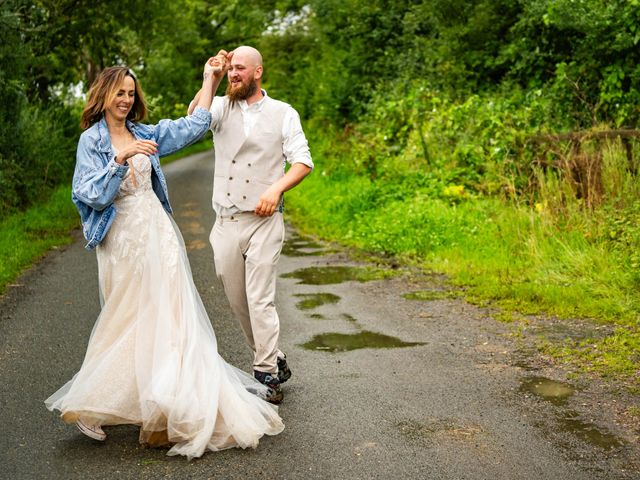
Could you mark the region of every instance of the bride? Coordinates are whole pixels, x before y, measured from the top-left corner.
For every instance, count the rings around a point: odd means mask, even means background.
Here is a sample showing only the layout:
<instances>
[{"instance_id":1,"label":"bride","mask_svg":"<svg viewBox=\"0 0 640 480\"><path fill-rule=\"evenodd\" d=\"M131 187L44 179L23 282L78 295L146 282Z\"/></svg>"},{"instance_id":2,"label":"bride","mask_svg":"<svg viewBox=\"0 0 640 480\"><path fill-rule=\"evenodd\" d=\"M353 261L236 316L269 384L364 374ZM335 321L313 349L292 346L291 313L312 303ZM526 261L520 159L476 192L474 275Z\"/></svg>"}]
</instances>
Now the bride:
<instances>
[{"instance_id":1,"label":"bride","mask_svg":"<svg viewBox=\"0 0 640 480\"><path fill-rule=\"evenodd\" d=\"M193 281L182 238L172 219L166 184L158 158L178 150L200 138L209 128L211 98L223 75L225 56L217 56L209 59L204 69L202 93L193 114L177 120L162 120L156 125L141 124L147 111L141 88L133 73L125 67L112 67L104 69L92 86L82 116L83 132L78 145L72 197L80 213L88 249L96 248L102 309L91 334L82 367L73 378L44 402L49 410L59 410L64 421L76 425L81 432L95 440L106 440L102 426L129 424L140 425L140 442L154 446L172 446L167 454L199 457L207 450L214 451L232 447L255 447L263 434L276 435L285 428L275 407L264 400L267 388L242 371L226 363L218 354L215 335Z\"/></svg>"}]
</instances>

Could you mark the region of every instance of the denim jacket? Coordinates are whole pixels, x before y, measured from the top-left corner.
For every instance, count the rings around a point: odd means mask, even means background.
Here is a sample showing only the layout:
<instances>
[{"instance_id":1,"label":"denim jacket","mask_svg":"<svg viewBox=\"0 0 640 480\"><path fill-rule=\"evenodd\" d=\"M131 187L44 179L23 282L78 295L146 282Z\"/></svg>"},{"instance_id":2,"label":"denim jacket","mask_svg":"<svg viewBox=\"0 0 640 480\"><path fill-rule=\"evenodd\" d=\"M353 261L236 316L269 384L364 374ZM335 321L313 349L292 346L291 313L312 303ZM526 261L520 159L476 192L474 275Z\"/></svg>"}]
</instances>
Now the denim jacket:
<instances>
[{"instance_id":1,"label":"denim jacket","mask_svg":"<svg viewBox=\"0 0 640 480\"><path fill-rule=\"evenodd\" d=\"M116 162L106 121L104 117L81 134L78 144L75 169L72 184L72 199L80 214L84 235L87 241L85 248L91 251L104 239L117 213L113 203L118 193L120 184L129 168ZM160 166L159 157L168 155L200 139L210 127L211 115L209 111L198 106L191 115L175 120L162 120L156 125L139 124L127 121L126 126L136 139L153 140L158 144L158 152L150 157L152 168L152 188L166 211L172 213L169 201L166 181Z\"/></svg>"}]
</instances>

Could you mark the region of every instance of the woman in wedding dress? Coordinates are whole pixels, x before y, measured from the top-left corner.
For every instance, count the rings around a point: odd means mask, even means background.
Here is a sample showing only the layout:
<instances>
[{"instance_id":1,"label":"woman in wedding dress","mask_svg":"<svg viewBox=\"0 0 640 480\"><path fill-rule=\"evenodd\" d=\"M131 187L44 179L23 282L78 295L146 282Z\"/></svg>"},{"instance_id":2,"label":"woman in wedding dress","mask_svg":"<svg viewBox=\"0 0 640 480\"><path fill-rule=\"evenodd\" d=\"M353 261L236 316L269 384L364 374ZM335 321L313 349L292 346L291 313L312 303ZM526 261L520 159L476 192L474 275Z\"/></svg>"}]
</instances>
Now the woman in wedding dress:
<instances>
[{"instance_id":1,"label":"woman in wedding dress","mask_svg":"<svg viewBox=\"0 0 640 480\"><path fill-rule=\"evenodd\" d=\"M223 75L224 55L210 58L205 66L202 93L196 110L189 116L176 120L163 120L154 126L137 123L147 115L144 99L136 77L125 67L106 68L92 86L82 118L84 131L80 138L73 182L73 199L80 213L88 249L96 248L102 309L91 334L82 367L72 379L45 401L47 408L59 410L64 421L75 424L82 433L98 441L107 438L102 426L129 424L140 426L140 442L154 446L172 446L167 454L199 457L207 450L213 451L233 447L256 447L260 436L280 433L284 427L275 407L264 400L267 388L242 371L226 363L218 354L215 333L193 282L182 238L170 214L166 183L157 159L196 141L208 130L210 122L209 109L213 94Z\"/></svg>"}]
</instances>

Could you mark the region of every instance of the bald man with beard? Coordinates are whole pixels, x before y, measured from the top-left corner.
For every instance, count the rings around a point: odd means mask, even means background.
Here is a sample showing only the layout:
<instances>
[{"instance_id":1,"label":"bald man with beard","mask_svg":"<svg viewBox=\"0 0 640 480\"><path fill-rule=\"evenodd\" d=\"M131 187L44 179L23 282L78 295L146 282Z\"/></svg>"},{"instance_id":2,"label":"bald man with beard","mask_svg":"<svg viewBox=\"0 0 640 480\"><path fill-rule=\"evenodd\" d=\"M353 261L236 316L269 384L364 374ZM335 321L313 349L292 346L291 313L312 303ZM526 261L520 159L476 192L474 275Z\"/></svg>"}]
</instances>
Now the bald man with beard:
<instances>
[{"instance_id":1,"label":"bald man with beard","mask_svg":"<svg viewBox=\"0 0 640 480\"><path fill-rule=\"evenodd\" d=\"M230 52L221 49L215 57L224 60L224 70L215 77L215 92L226 72L228 84L224 97L216 96L211 106L212 120L211 126L215 152L215 168L213 192L213 203L216 219L210 238L213 249L216 274L221 281L235 317L239 322L254 356L253 367L255 378L269 387L267 401L279 404L283 398L281 385L292 376L285 355L279 348L279 318L275 307L276 269L284 239L283 194L301 182L314 169L308 146L297 112L288 104L271 98L261 87L263 68L261 53L253 47L241 46ZM189 112L197 103L199 92L190 107ZM285 174L285 162L291 165Z\"/></svg>"}]
</instances>

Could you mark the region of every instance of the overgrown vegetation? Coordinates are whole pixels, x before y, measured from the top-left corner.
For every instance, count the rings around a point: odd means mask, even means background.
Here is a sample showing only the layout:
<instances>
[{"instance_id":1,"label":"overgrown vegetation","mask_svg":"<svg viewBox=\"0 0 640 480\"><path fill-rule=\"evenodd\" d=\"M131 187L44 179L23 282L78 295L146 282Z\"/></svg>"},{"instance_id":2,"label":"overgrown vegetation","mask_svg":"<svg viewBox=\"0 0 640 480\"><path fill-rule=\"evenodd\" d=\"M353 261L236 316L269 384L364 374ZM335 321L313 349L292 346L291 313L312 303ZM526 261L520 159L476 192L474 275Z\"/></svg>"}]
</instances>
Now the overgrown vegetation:
<instances>
[{"instance_id":1,"label":"overgrown vegetation","mask_svg":"<svg viewBox=\"0 0 640 480\"><path fill-rule=\"evenodd\" d=\"M505 308L563 316L589 317L616 325L613 336L545 348L564 359L580 358L599 372L630 376L639 369L640 200L637 174L640 152L636 137L602 132L635 129L640 117L640 0L385 0L256 1L250 8L236 0L216 6L202 0L152 1L136 7L120 2L63 2L11 0L0 4L3 43L0 49L0 97L5 107L0 115L0 216L22 209L71 176L78 110L74 84L84 90L101 67L114 63L128 63L139 74L156 118L181 115L199 82L202 61L217 50L243 44L257 45L265 59L265 86L270 95L292 103L301 114L317 166L314 175L287 196L287 209L306 231L449 274L473 300L497 303ZM115 17L125 7L129 15Z\"/></svg>"}]
</instances>

